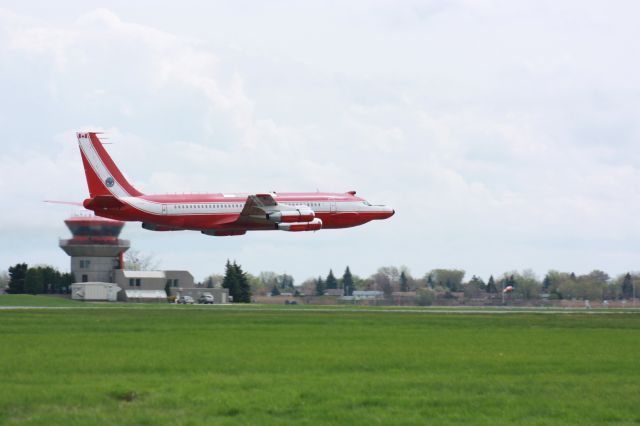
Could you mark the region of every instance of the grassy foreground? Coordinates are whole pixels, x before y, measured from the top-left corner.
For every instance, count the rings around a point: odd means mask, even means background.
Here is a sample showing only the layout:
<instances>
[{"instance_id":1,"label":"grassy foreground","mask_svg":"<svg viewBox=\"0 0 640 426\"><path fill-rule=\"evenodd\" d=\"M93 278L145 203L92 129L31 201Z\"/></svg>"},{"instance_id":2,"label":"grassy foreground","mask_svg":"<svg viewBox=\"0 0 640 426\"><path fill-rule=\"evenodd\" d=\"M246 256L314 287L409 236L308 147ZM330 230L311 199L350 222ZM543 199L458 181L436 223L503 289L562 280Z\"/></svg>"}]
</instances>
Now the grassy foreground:
<instances>
[{"instance_id":1,"label":"grassy foreground","mask_svg":"<svg viewBox=\"0 0 640 426\"><path fill-rule=\"evenodd\" d=\"M170 309L162 307L145 309L0 310L0 424L59 425L117 424L122 425L277 424L510 424L541 425L576 424L640 424L640 315L518 314L489 315L382 312L251 311L216 309Z\"/></svg>"},{"instance_id":2,"label":"grassy foreground","mask_svg":"<svg viewBox=\"0 0 640 426\"><path fill-rule=\"evenodd\" d=\"M0 294L0 306L16 306L39 307L65 307L82 306L82 302L61 297L36 295L24 294Z\"/></svg>"}]
</instances>

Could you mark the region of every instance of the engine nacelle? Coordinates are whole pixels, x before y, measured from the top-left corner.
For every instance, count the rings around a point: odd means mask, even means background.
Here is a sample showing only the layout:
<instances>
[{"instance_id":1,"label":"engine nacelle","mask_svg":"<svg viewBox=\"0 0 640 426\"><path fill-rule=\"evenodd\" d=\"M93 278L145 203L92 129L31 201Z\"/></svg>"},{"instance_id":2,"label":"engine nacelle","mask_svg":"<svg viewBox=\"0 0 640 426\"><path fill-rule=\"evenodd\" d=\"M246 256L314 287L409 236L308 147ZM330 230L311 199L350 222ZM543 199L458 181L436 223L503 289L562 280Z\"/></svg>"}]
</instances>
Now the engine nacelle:
<instances>
[{"instance_id":1,"label":"engine nacelle","mask_svg":"<svg viewBox=\"0 0 640 426\"><path fill-rule=\"evenodd\" d=\"M161 232L170 231L177 231L182 229L178 229L165 226L159 225L153 223L143 222L142 224L142 228L148 230Z\"/></svg>"},{"instance_id":2,"label":"engine nacelle","mask_svg":"<svg viewBox=\"0 0 640 426\"><path fill-rule=\"evenodd\" d=\"M308 222L281 223L276 223L276 229L286 231L292 232L315 231L322 229L322 219L316 218Z\"/></svg>"},{"instance_id":3,"label":"engine nacelle","mask_svg":"<svg viewBox=\"0 0 640 426\"><path fill-rule=\"evenodd\" d=\"M312 210L308 209L295 209L297 210L276 211L278 212L267 213L266 216L267 220L277 223L287 223L306 222L310 222L314 220L315 214Z\"/></svg>"}]
</instances>

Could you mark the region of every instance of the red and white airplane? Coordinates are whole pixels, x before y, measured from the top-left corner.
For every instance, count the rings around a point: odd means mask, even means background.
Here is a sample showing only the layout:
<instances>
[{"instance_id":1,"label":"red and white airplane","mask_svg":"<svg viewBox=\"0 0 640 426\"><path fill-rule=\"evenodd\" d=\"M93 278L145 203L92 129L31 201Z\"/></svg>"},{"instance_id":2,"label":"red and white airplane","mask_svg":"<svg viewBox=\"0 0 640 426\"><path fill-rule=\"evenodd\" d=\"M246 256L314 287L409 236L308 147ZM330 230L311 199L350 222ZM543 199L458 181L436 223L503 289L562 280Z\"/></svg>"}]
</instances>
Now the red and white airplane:
<instances>
[{"instance_id":1,"label":"red and white airplane","mask_svg":"<svg viewBox=\"0 0 640 426\"><path fill-rule=\"evenodd\" d=\"M396 211L382 205L373 205L356 195L355 190L344 193L265 193L245 194L229 193L173 195L145 195L135 189L125 178L102 145L96 132L77 133L78 142L91 198L84 199L83 206L99 216L124 221L140 221L145 229L159 231L195 230L207 235L223 236L242 235L251 230L316 231L322 229L346 228L361 225L373 220L390 218Z\"/></svg>"}]
</instances>

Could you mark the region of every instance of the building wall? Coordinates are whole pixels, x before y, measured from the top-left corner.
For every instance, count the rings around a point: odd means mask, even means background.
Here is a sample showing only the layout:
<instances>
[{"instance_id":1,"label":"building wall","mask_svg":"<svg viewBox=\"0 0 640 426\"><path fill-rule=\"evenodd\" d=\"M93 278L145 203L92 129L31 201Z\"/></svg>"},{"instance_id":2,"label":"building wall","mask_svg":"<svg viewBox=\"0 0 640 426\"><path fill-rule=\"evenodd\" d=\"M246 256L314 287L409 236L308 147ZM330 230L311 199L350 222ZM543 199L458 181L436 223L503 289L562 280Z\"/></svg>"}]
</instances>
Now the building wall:
<instances>
[{"instance_id":1,"label":"building wall","mask_svg":"<svg viewBox=\"0 0 640 426\"><path fill-rule=\"evenodd\" d=\"M144 277L144 276L132 278L127 276L126 271L120 270L115 270L115 283L123 289L152 290L165 290L166 280L164 277ZM135 274L137 275L144 275L143 274Z\"/></svg>"},{"instance_id":2,"label":"building wall","mask_svg":"<svg viewBox=\"0 0 640 426\"><path fill-rule=\"evenodd\" d=\"M88 283L76 283L71 285L71 291L72 299L79 300L115 301L117 300L118 293L121 292L120 287L112 283L100 282L90 282Z\"/></svg>"},{"instance_id":3,"label":"building wall","mask_svg":"<svg viewBox=\"0 0 640 426\"><path fill-rule=\"evenodd\" d=\"M166 279L171 281L170 287L174 288L195 288L194 279L191 273L187 271L180 271L172 270L170 271L164 271Z\"/></svg>"},{"instance_id":4,"label":"building wall","mask_svg":"<svg viewBox=\"0 0 640 426\"><path fill-rule=\"evenodd\" d=\"M118 258L108 257L97 257L73 256L71 259L71 271L75 277L75 281L79 283L86 282L106 282L111 283L115 282L114 268L117 266Z\"/></svg>"}]
</instances>

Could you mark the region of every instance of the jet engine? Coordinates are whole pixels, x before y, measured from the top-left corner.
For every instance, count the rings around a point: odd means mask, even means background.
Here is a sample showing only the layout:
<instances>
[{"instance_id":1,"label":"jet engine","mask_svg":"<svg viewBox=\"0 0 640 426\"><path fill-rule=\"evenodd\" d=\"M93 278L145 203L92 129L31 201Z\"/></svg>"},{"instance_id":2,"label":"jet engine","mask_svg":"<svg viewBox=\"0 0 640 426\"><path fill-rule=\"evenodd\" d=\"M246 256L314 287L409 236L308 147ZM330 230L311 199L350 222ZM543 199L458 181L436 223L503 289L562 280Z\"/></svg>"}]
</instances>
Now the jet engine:
<instances>
[{"instance_id":1,"label":"jet engine","mask_svg":"<svg viewBox=\"0 0 640 426\"><path fill-rule=\"evenodd\" d=\"M292 232L315 231L322 229L322 219L316 218L308 222L279 223L275 224L275 228L279 230L287 231Z\"/></svg>"},{"instance_id":2,"label":"jet engine","mask_svg":"<svg viewBox=\"0 0 640 426\"><path fill-rule=\"evenodd\" d=\"M142 224L142 228L147 230L163 232L168 231L177 231L182 229L178 229L169 227L147 222L143 222Z\"/></svg>"},{"instance_id":3,"label":"jet engine","mask_svg":"<svg viewBox=\"0 0 640 426\"><path fill-rule=\"evenodd\" d=\"M287 223L306 222L310 222L314 220L315 216L314 212L309 209L298 209L294 210L288 210L272 212L266 214L266 219L273 222L278 223Z\"/></svg>"}]
</instances>

